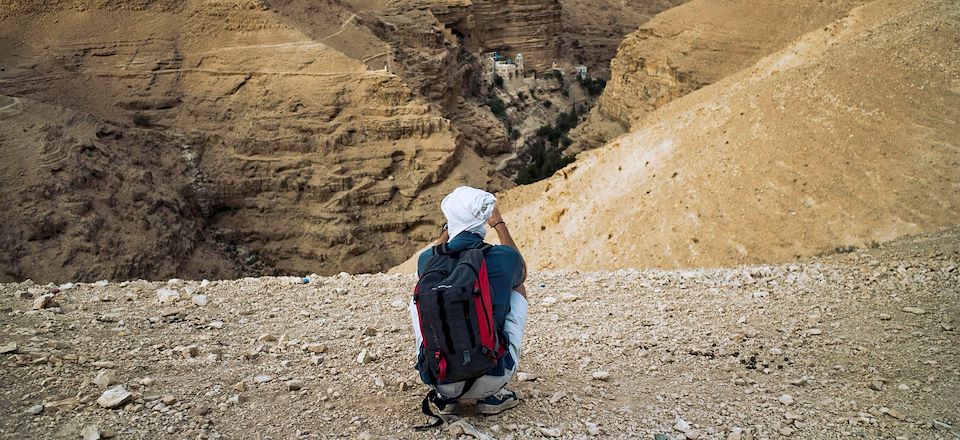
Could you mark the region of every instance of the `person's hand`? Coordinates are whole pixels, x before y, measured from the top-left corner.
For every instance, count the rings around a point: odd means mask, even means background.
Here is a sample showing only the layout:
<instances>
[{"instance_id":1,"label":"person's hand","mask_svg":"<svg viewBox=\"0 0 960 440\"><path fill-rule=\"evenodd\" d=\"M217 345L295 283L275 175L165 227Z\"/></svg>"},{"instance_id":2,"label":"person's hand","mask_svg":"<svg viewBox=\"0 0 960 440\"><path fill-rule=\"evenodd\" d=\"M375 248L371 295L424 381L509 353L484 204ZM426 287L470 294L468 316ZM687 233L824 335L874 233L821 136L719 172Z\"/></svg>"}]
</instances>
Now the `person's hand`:
<instances>
[{"instance_id":1,"label":"person's hand","mask_svg":"<svg viewBox=\"0 0 960 440\"><path fill-rule=\"evenodd\" d=\"M491 227L493 227L497 224L504 221L500 213L499 208L495 206L490 218L487 220L487 224Z\"/></svg>"}]
</instances>

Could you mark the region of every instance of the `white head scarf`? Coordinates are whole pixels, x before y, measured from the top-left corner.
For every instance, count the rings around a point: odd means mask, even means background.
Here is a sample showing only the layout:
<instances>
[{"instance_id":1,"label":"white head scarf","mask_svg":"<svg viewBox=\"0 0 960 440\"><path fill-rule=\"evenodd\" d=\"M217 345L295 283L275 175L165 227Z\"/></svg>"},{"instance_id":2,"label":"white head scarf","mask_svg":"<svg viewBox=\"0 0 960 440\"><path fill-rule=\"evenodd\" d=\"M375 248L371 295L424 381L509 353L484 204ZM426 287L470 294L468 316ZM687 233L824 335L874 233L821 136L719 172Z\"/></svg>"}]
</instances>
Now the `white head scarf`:
<instances>
[{"instance_id":1,"label":"white head scarf","mask_svg":"<svg viewBox=\"0 0 960 440\"><path fill-rule=\"evenodd\" d=\"M461 232L468 231L486 237L486 221L491 217L496 201L496 197L490 193L479 189L466 186L462 186L457 188L443 199L441 203L441 209L447 220L449 238L448 242L452 240Z\"/></svg>"}]
</instances>

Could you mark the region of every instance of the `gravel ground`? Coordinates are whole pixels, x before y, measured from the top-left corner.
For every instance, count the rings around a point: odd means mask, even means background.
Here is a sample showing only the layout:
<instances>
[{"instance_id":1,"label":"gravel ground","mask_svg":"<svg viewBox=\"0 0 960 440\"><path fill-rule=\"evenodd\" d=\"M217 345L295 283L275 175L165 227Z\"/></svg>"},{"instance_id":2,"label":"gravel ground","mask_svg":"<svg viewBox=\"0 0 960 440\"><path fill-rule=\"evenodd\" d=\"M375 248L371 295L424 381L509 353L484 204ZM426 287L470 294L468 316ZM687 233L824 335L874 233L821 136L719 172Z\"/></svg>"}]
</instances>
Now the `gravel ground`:
<instances>
[{"instance_id":1,"label":"gravel ground","mask_svg":"<svg viewBox=\"0 0 960 440\"><path fill-rule=\"evenodd\" d=\"M518 408L495 417L466 413L446 431L415 432L411 427L425 422L417 407L425 391L413 370L412 337L404 304L415 278L383 274L314 278L305 285L296 278L252 278L230 281L109 282L41 287L30 282L0 285L0 438L234 439L343 438L443 438L471 433L482 438L655 438L656 433L679 439L848 438L960 439L960 227L945 232L901 240L877 248L830 255L799 263L712 270L535 273L528 282L531 305L519 376L511 385L525 399Z\"/></svg>"}]
</instances>

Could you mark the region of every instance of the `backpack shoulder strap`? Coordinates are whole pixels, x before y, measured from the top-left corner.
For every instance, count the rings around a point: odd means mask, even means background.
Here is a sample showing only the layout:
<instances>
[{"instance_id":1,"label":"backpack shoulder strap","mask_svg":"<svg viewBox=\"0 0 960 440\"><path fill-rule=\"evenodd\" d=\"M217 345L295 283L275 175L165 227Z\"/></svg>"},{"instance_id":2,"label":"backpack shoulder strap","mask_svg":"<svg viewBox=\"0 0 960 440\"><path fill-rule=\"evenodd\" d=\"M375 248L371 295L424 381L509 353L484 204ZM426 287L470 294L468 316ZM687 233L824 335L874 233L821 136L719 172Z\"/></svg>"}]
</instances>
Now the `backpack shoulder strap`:
<instances>
[{"instance_id":1,"label":"backpack shoulder strap","mask_svg":"<svg viewBox=\"0 0 960 440\"><path fill-rule=\"evenodd\" d=\"M434 413L430 407L431 402L437 405L438 409L442 411L447 405L435 389L429 392L424 398L421 403L421 410L423 414L436 419L432 424L413 427L415 430L420 431L440 426L444 423L444 419ZM478 378L470 378L465 381L462 391L456 396L449 399L451 400L457 400L467 393L473 386Z\"/></svg>"}]
</instances>

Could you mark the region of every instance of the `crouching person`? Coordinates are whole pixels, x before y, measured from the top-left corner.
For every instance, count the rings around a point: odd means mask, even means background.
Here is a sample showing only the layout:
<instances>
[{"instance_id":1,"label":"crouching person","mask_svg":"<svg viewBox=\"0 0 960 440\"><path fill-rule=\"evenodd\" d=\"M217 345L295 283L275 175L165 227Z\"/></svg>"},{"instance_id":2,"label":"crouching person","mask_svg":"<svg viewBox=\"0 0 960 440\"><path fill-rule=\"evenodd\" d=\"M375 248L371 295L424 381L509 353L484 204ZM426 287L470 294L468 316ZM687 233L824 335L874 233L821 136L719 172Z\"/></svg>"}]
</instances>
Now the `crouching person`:
<instances>
[{"instance_id":1,"label":"crouching person","mask_svg":"<svg viewBox=\"0 0 960 440\"><path fill-rule=\"evenodd\" d=\"M519 395L505 387L517 370L528 305L523 284L526 276L525 264L496 205L496 198L488 192L469 187L459 187L442 200L441 210L448 221L434 247L423 252L418 259L419 280L410 303L410 311L418 353L416 366L422 381L432 389L421 403L424 414L437 418L433 424L422 428L438 426L444 422L432 412L430 404L434 404L443 415L459 411L463 401L476 401L476 410L483 414L496 414L519 405ZM488 227L496 231L502 245L491 245L484 242Z\"/></svg>"}]
</instances>

